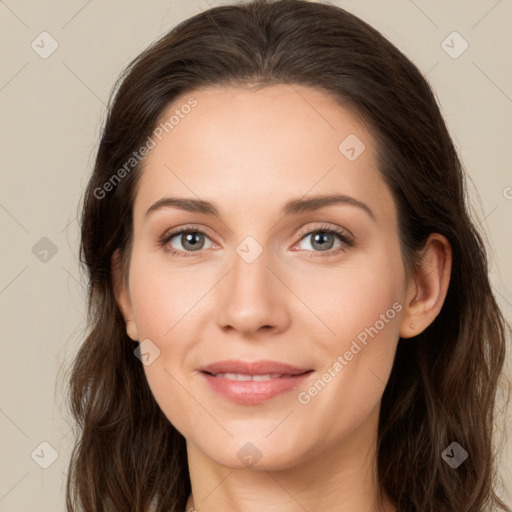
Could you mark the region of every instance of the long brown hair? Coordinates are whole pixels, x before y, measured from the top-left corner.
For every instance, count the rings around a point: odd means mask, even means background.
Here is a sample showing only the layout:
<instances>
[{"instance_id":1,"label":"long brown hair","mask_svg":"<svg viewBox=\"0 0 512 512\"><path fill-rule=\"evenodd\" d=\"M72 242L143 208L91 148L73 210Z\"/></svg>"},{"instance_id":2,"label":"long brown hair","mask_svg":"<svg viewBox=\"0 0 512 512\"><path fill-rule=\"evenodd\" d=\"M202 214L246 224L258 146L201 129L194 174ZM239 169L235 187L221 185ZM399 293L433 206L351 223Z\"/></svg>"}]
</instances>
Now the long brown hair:
<instances>
[{"instance_id":1,"label":"long brown hair","mask_svg":"<svg viewBox=\"0 0 512 512\"><path fill-rule=\"evenodd\" d=\"M216 7L185 20L132 61L114 87L92 175L84 195L81 228L81 259L89 280L88 318L91 329L73 362L70 384L70 407L79 428L70 463L66 492L67 512L146 512L152 507L158 512L183 511L190 490L185 441L164 415L152 395L114 295L111 261L116 248L120 251L125 277L132 243L132 208L141 162L126 167L133 153L145 144L165 109L178 96L201 87L247 84L301 84L318 89L354 112L370 126L378 147L378 166L397 203L403 259L407 269L414 269L428 234L436 232L446 236L453 249L452 277L444 305L434 322L416 338L399 340L393 369L382 399L378 436L378 468L380 491L387 493L399 510L477 512L498 509L509 510L496 494L495 403L501 380L507 334L511 331L500 311L490 285L485 245L468 213L463 169L429 84L415 66L377 30L339 7L300 0L258 0L245 4ZM440 455L454 441L469 453L468 459L455 470Z\"/></svg>"}]
</instances>

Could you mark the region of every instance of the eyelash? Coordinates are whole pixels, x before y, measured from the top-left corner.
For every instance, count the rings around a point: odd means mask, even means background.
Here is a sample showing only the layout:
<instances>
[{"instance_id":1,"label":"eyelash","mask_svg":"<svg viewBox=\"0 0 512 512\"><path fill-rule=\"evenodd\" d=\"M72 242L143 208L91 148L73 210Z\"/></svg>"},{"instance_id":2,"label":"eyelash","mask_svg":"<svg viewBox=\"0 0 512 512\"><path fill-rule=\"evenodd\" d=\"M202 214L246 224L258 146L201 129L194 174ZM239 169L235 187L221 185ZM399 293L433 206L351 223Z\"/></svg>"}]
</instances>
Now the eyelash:
<instances>
[{"instance_id":1,"label":"eyelash","mask_svg":"<svg viewBox=\"0 0 512 512\"><path fill-rule=\"evenodd\" d=\"M301 241L307 236L319 232L326 234L336 234L343 244L342 246L324 251L307 251L305 252L316 253L308 257L327 257L337 255L338 253L346 250L345 246L349 247L353 247L356 245L353 237L343 230L325 226L320 226L320 227L304 231L299 233L299 241ZM178 230L165 233L159 241L159 245L162 247L166 246L170 241L173 238L177 235L189 233L199 233L204 235L209 238L206 232L198 228L192 227L186 227ZM195 252L201 252L199 251L183 251L167 248L166 250L170 255L178 257L191 257L196 255Z\"/></svg>"}]
</instances>

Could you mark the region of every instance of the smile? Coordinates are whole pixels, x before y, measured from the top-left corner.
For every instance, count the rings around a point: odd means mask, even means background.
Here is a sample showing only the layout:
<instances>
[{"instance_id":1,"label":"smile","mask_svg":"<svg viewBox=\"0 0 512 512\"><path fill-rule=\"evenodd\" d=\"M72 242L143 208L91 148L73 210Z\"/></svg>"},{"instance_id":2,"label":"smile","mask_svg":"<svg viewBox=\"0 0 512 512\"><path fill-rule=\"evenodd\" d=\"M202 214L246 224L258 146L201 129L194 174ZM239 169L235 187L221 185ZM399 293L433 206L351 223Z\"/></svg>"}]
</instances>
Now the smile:
<instances>
[{"instance_id":1,"label":"smile","mask_svg":"<svg viewBox=\"0 0 512 512\"><path fill-rule=\"evenodd\" d=\"M240 381L265 381L279 378L284 377L291 377L291 375L281 374L272 374L254 375L235 373L220 373L212 375L215 377L224 378L229 380Z\"/></svg>"},{"instance_id":2,"label":"smile","mask_svg":"<svg viewBox=\"0 0 512 512\"><path fill-rule=\"evenodd\" d=\"M293 390L312 374L314 370L281 362L269 361L244 362L240 361L222 361L199 368L199 373L206 382L208 386L214 393L231 402L242 405L257 405L269 401L273 398Z\"/></svg>"}]
</instances>

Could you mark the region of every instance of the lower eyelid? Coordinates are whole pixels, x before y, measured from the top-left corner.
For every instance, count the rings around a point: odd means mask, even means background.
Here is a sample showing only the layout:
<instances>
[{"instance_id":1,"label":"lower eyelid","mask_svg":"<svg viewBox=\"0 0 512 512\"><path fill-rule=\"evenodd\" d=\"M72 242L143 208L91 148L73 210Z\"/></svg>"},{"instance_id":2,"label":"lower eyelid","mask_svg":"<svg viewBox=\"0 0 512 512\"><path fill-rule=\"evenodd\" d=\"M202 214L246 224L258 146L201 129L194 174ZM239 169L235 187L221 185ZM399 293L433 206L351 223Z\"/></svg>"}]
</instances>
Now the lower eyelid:
<instances>
[{"instance_id":1,"label":"lower eyelid","mask_svg":"<svg viewBox=\"0 0 512 512\"><path fill-rule=\"evenodd\" d=\"M346 248L352 246L353 242L351 238L347 235L333 230L321 229L317 229L303 234L299 241L294 245L294 247L301 243L304 240L316 233L320 232L330 234L332 234L341 243L336 247L331 248L324 251L305 250L305 252L320 256L324 255L334 255L338 254L338 252L346 250Z\"/></svg>"},{"instance_id":2,"label":"lower eyelid","mask_svg":"<svg viewBox=\"0 0 512 512\"><path fill-rule=\"evenodd\" d=\"M209 237L207 233L199 229L182 229L184 230L177 231L163 236L162 241L163 245L168 245L172 239L173 239L187 233L198 233L202 235L214 245L217 244ZM197 251L184 251L180 249L176 249L172 248L171 251L180 252L184 252L192 254ZM198 252L204 249L200 249Z\"/></svg>"},{"instance_id":3,"label":"lower eyelid","mask_svg":"<svg viewBox=\"0 0 512 512\"><path fill-rule=\"evenodd\" d=\"M321 232L331 234L335 236L341 242L340 246L323 251L305 250L305 252L320 256L324 254L327 256L336 254L340 251L345 250L347 246L353 245L353 240L349 235L335 230L331 228L316 228L301 234L299 240L294 246L294 247L308 237L316 233ZM200 233L214 245L217 245L206 232L198 228L184 228L181 230L164 235L161 240L161 244L166 247L173 238L188 233ZM186 251L167 247L168 252L177 255L181 254L194 255L195 252L199 253L204 250L212 248L200 249L197 251Z\"/></svg>"}]
</instances>

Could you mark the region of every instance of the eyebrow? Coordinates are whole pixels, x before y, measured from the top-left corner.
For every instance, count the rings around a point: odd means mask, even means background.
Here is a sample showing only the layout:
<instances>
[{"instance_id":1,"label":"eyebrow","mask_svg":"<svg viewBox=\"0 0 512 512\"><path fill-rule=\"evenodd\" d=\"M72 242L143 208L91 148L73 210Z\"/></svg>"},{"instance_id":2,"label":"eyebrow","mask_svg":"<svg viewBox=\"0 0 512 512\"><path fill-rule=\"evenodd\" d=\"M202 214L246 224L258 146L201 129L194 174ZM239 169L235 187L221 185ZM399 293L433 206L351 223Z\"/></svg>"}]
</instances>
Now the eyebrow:
<instances>
[{"instance_id":1,"label":"eyebrow","mask_svg":"<svg viewBox=\"0 0 512 512\"><path fill-rule=\"evenodd\" d=\"M363 210L370 216L372 220L376 221L375 213L364 203L353 197L341 194L331 194L329 195L321 195L311 196L307 198L299 198L288 201L282 208L281 212L283 216L288 215L295 215L320 209L330 205L341 204L357 207ZM190 198L164 197L153 204L145 213L145 217L149 216L151 213L164 208L176 208L187 211L200 213L208 215L219 216L219 212L213 203L203 200Z\"/></svg>"}]
</instances>

